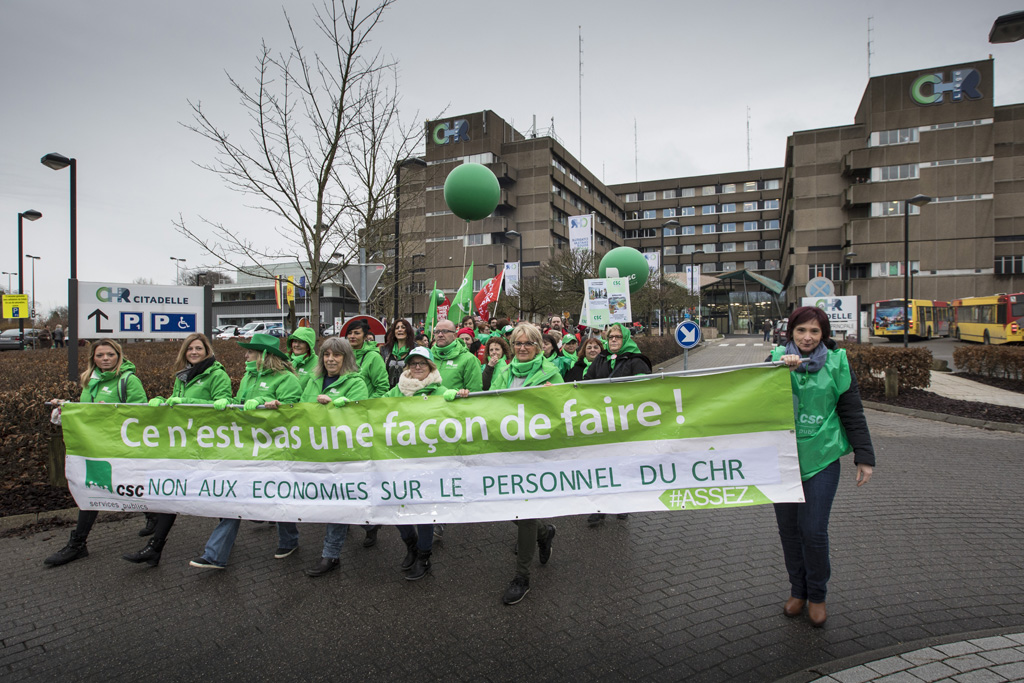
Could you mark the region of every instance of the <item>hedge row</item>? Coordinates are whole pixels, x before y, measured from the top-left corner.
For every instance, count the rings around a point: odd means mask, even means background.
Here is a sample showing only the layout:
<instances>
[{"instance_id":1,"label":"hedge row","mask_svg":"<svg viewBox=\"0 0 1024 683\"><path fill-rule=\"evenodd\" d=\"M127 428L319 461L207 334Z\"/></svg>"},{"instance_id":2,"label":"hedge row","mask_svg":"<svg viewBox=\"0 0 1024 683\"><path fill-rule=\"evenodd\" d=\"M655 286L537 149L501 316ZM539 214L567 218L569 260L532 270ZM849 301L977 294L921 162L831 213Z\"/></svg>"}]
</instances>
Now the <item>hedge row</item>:
<instances>
[{"instance_id":1,"label":"hedge row","mask_svg":"<svg viewBox=\"0 0 1024 683\"><path fill-rule=\"evenodd\" d=\"M955 347L953 355L954 363L958 371L991 377L1015 379L1024 379L1024 348L1005 346L961 346Z\"/></svg>"},{"instance_id":2,"label":"hedge row","mask_svg":"<svg viewBox=\"0 0 1024 683\"><path fill-rule=\"evenodd\" d=\"M898 372L899 390L930 387L932 360L932 352L925 348L894 348L854 342L838 342L839 347L845 348L853 371L862 390L867 393L884 393L884 376L886 368L895 368Z\"/></svg>"}]
</instances>

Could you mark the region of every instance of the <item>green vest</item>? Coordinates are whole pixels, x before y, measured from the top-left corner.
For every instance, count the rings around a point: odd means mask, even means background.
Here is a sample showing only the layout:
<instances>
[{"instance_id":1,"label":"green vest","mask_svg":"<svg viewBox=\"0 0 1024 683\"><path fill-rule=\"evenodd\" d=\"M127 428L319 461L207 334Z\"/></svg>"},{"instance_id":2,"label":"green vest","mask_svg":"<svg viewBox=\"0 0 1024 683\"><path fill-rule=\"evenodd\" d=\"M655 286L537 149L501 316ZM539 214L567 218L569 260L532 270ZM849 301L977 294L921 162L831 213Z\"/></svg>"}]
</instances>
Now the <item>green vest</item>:
<instances>
[{"instance_id":1,"label":"green vest","mask_svg":"<svg viewBox=\"0 0 1024 683\"><path fill-rule=\"evenodd\" d=\"M825 364L817 373L790 372L793 393L795 428L801 474L801 480L806 481L845 454L852 451L836 409L839 396L851 387L851 374L845 349L828 350ZM772 360L778 360L787 352L784 346L772 350Z\"/></svg>"}]
</instances>

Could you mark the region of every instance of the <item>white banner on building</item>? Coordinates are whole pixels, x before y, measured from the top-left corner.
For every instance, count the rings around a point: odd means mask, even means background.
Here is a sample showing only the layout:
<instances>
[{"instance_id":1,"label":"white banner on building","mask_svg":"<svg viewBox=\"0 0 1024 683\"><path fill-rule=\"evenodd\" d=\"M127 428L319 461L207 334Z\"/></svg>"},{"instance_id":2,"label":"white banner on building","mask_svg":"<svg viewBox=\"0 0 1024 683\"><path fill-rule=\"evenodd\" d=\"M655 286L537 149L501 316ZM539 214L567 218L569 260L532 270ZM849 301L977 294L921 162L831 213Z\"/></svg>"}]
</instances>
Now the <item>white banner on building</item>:
<instances>
[{"instance_id":1,"label":"white banner on building","mask_svg":"<svg viewBox=\"0 0 1024 683\"><path fill-rule=\"evenodd\" d=\"M814 306L824 310L829 319L833 338L841 340L850 335L856 337L859 318L859 296L844 296L840 297L802 297L801 306Z\"/></svg>"},{"instance_id":2,"label":"white banner on building","mask_svg":"<svg viewBox=\"0 0 1024 683\"><path fill-rule=\"evenodd\" d=\"M594 214L585 214L587 215L570 216L568 220L570 248L573 251L593 251L593 236Z\"/></svg>"},{"instance_id":3,"label":"white banner on building","mask_svg":"<svg viewBox=\"0 0 1024 683\"><path fill-rule=\"evenodd\" d=\"M504 291L507 296L512 296L517 295L520 276L518 262L506 262L504 265Z\"/></svg>"},{"instance_id":4,"label":"white banner on building","mask_svg":"<svg viewBox=\"0 0 1024 683\"><path fill-rule=\"evenodd\" d=\"M689 266L691 265L685 266L686 278L686 288L692 293L696 293L699 288L699 283L700 267L697 265Z\"/></svg>"},{"instance_id":5,"label":"white banner on building","mask_svg":"<svg viewBox=\"0 0 1024 683\"><path fill-rule=\"evenodd\" d=\"M650 273L660 272L660 252L644 252L643 254L648 263Z\"/></svg>"}]
</instances>

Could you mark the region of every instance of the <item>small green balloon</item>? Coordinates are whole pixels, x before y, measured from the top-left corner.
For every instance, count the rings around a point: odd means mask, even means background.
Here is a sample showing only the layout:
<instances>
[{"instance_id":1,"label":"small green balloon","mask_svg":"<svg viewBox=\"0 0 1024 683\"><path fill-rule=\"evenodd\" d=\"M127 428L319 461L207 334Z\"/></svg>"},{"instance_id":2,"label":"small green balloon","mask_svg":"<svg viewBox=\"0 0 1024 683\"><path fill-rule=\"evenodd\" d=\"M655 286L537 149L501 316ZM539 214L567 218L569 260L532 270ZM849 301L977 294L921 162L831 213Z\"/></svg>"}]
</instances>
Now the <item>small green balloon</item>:
<instances>
[{"instance_id":1,"label":"small green balloon","mask_svg":"<svg viewBox=\"0 0 1024 683\"><path fill-rule=\"evenodd\" d=\"M617 247L606 254L601 260L599 267L599 276L603 278L612 276L607 275L607 268L616 268L618 272L618 277L629 279L629 289L632 294L642 288L648 278L649 272L649 266L648 262L641 252L631 247Z\"/></svg>"},{"instance_id":2,"label":"small green balloon","mask_svg":"<svg viewBox=\"0 0 1024 683\"><path fill-rule=\"evenodd\" d=\"M436 289L434 291L435 301L437 305L443 304L446 298L446 297L442 290Z\"/></svg>"},{"instance_id":3,"label":"small green balloon","mask_svg":"<svg viewBox=\"0 0 1024 683\"><path fill-rule=\"evenodd\" d=\"M455 168L448 174L444 186L444 198L450 210L457 216L467 221L478 220L490 215L497 207L500 196L499 182L493 172L485 166L477 163L464 163Z\"/></svg>"}]
</instances>

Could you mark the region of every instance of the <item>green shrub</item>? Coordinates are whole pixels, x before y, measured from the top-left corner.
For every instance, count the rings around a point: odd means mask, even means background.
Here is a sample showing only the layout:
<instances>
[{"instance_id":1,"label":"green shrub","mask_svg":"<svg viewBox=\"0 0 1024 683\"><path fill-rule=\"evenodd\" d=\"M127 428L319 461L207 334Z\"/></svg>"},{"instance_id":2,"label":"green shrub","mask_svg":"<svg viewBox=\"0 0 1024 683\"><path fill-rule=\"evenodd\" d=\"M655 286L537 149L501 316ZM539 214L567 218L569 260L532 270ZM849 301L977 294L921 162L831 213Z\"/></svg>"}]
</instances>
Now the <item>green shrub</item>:
<instances>
[{"instance_id":1,"label":"green shrub","mask_svg":"<svg viewBox=\"0 0 1024 683\"><path fill-rule=\"evenodd\" d=\"M846 349L850 364L863 391L870 393L879 393L884 391L884 373L887 368L895 368L898 372L900 390L917 388L922 389L930 386L932 359L931 350L924 348L894 348L854 342L838 342L839 346Z\"/></svg>"}]
</instances>

